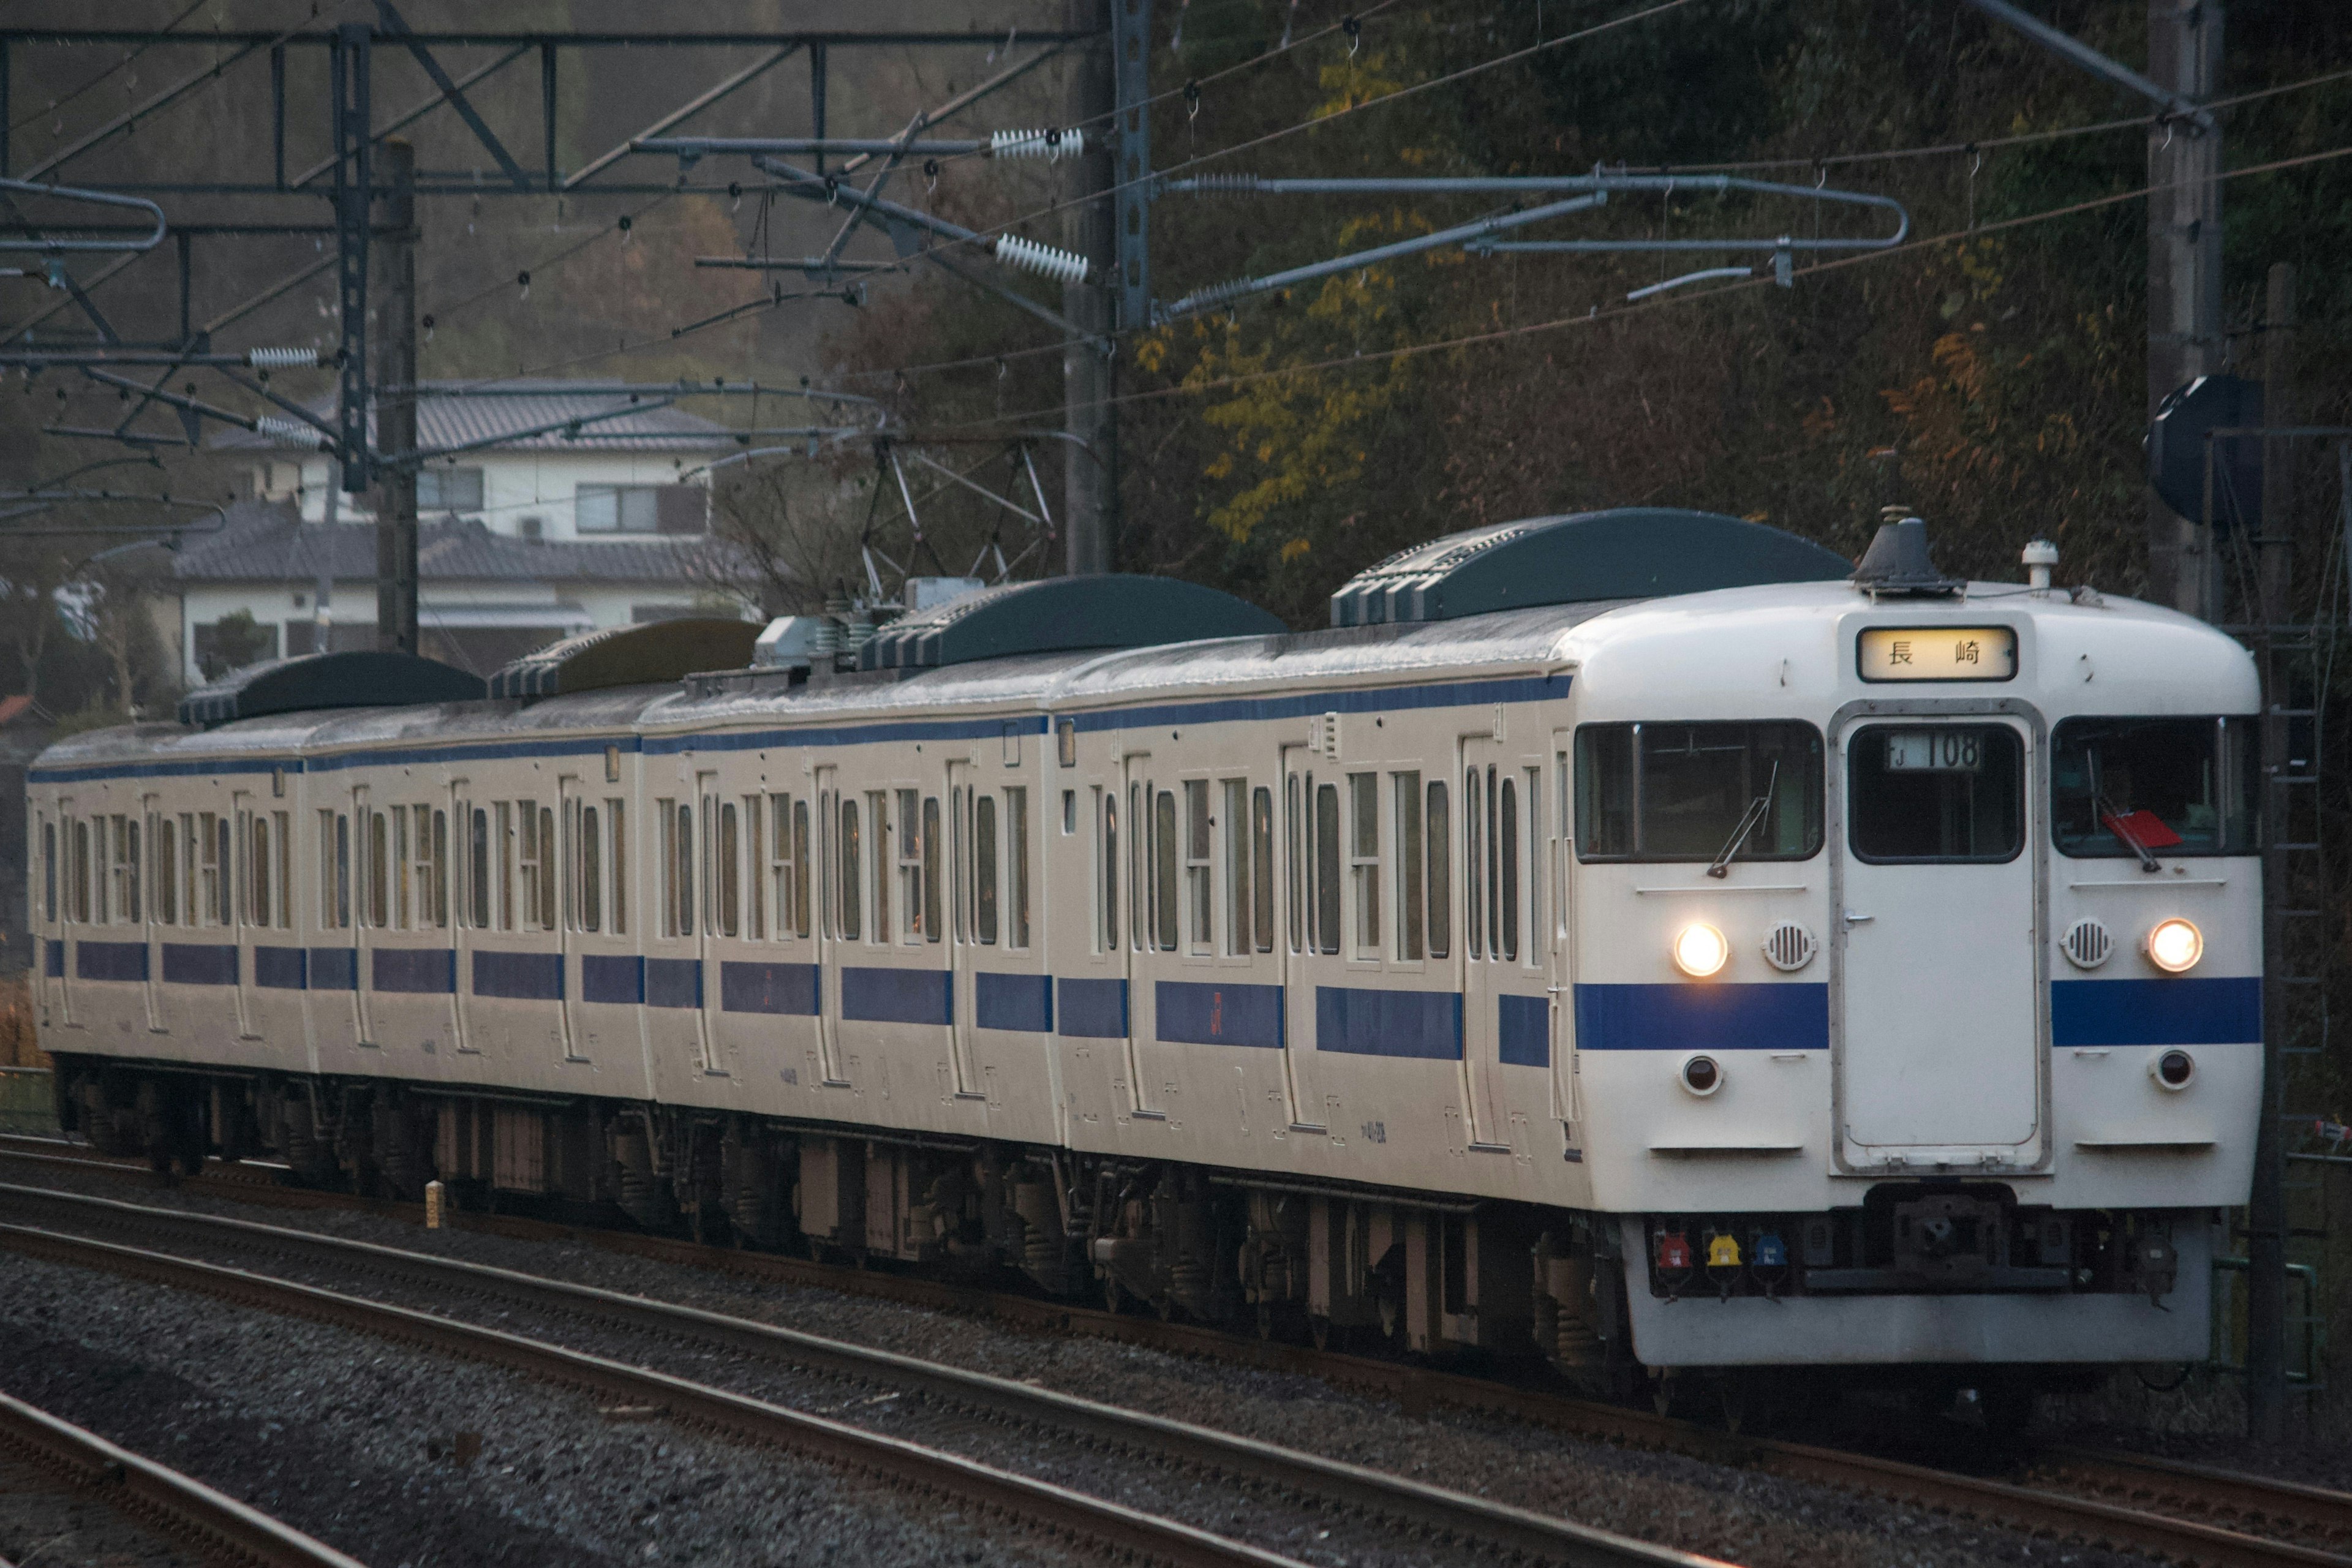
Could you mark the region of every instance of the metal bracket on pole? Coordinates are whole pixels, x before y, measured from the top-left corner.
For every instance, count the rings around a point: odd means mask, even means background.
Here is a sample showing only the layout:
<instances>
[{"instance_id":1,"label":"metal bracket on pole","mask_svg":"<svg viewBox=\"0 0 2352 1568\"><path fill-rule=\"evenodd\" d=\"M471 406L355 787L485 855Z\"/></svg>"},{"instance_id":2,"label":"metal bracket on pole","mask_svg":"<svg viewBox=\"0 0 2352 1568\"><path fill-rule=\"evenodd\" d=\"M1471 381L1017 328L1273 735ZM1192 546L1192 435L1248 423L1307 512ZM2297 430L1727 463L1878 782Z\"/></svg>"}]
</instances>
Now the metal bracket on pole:
<instances>
[{"instance_id":1,"label":"metal bracket on pole","mask_svg":"<svg viewBox=\"0 0 2352 1568\"><path fill-rule=\"evenodd\" d=\"M25 237L0 237L0 251L37 251L48 254L71 253L143 253L155 247L164 237L168 229L163 209L152 201L102 191L0 177L0 190L134 209L152 216L153 231L143 237L60 239L28 231Z\"/></svg>"},{"instance_id":2,"label":"metal bracket on pole","mask_svg":"<svg viewBox=\"0 0 2352 1568\"><path fill-rule=\"evenodd\" d=\"M341 332L337 444L344 492L362 492L370 486L367 317L371 195L371 32L363 24L343 24L330 52L339 300Z\"/></svg>"},{"instance_id":3,"label":"metal bracket on pole","mask_svg":"<svg viewBox=\"0 0 2352 1568\"><path fill-rule=\"evenodd\" d=\"M2185 120L2198 132L2210 130L2215 123L2210 111L2189 99L2164 88L2004 0L1965 0L1976 9L2019 32L2085 71L2158 103L2168 117Z\"/></svg>"},{"instance_id":4,"label":"metal bracket on pole","mask_svg":"<svg viewBox=\"0 0 2352 1568\"><path fill-rule=\"evenodd\" d=\"M1151 43L1151 0L1114 0L1111 9L1116 106L1113 138L1114 178L1117 331L1137 331L1150 325L1149 249L1150 206L1152 196L1150 158L1149 65Z\"/></svg>"},{"instance_id":5,"label":"metal bracket on pole","mask_svg":"<svg viewBox=\"0 0 2352 1568\"><path fill-rule=\"evenodd\" d=\"M401 40L440 93L496 162L518 192L528 192L532 188L529 176L509 153L426 47L413 37L413 32L389 0L377 0L377 7L385 35Z\"/></svg>"}]
</instances>

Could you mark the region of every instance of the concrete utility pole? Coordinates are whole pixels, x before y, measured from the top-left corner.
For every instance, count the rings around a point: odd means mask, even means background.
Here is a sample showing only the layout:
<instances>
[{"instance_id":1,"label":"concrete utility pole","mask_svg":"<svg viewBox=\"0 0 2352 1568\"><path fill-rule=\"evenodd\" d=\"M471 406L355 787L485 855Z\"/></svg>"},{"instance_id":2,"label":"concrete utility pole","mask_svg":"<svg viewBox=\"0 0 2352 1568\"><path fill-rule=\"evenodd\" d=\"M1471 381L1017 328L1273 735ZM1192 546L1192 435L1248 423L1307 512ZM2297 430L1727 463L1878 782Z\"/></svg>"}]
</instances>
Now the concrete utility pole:
<instances>
[{"instance_id":1,"label":"concrete utility pole","mask_svg":"<svg viewBox=\"0 0 2352 1568\"><path fill-rule=\"evenodd\" d=\"M1087 335L1070 339L1064 356L1066 428L1076 439L1066 456L1064 522L1068 575L1111 571L1111 535L1118 510L1118 426L1115 404L1117 359L1104 354L1095 339L1111 332L1117 268L1112 187L1116 138L1114 63L1105 0L1067 0L1066 26L1070 31L1094 30L1097 36L1076 53L1068 102L1068 123L1085 128L1091 146L1075 166L1068 246L1090 262L1088 281L1065 286L1063 314Z\"/></svg>"},{"instance_id":2,"label":"concrete utility pole","mask_svg":"<svg viewBox=\"0 0 2352 1568\"><path fill-rule=\"evenodd\" d=\"M418 545L417 469L408 459L417 447L415 249L417 238L414 185L414 149L404 141L388 140L379 148L379 164L386 188L386 231L380 231L376 251L382 268L377 289L376 356L372 375L375 408L376 447L386 460L379 474L376 529L377 646L381 650L418 653Z\"/></svg>"},{"instance_id":3,"label":"concrete utility pole","mask_svg":"<svg viewBox=\"0 0 2352 1568\"><path fill-rule=\"evenodd\" d=\"M2219 123L2205 116L2202 123L2173 113L2149 131L2147 411L2151 418L2163 397L2199 375L2220 372L2223 364L2221 199L2221 137ZM2220 88L2223 7L2208 0L2148 0L2148 74L2158 87L2193 104L2209 100ZM2173 513L2151 489L2147 498L2149 599L2202 617L2210 614L2209 584L2215 557L2199 522Z\"/></svg>"}]
</instances>

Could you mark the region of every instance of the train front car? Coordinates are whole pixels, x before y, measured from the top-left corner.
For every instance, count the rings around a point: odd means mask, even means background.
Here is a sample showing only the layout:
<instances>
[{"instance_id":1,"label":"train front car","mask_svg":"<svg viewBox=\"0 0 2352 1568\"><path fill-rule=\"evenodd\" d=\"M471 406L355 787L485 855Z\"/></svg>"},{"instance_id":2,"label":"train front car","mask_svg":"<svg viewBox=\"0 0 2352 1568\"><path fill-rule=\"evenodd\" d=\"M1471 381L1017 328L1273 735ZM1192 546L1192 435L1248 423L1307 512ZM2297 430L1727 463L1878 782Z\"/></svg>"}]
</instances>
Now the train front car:
<instances>
[{"instance_id":1,"label":"train front car","mask_svg":"<svg viewBox=\"0 0 2352 1568\"><path fill-rule=\"evenodd\" d=\"M1651 1369L1835 1364L1909 1369L2011 1392L2113 1363L2201 1360L2208 1352L2218 1211L2246 1199L2261 1080L2255 671L2242 647L2188 616L2098 595L1944 581L1929 563L1922 523L1884 529L1853 582L1748 589L1649 602L1588 623L1566 646L1576 663L1574 1048L1600 1273L1621 1258L1625 1345Z\"/></svg>"}]
</instances>

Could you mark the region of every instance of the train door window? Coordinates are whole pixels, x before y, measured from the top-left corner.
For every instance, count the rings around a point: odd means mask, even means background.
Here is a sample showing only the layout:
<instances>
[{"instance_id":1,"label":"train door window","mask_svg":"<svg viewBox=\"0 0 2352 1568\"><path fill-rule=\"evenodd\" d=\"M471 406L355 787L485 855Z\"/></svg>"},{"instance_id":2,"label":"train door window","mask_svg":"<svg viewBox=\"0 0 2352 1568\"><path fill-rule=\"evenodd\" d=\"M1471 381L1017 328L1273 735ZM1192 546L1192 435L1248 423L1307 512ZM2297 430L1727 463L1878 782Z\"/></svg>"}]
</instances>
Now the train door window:
<instances>
[{"instance_id":1,"label":"train door window","mask_svg":"<svg viewBox=\"0 0 2352 1568\"><path fill-rule=\"evenodd\" d=\"M218 829L220 825L216 813L204 812L196 816L195 824L197 831L192 847L195 859L195 874L191 882L204 925L222 924L219 914L221 897Z\"/></svg>"},{"instance_id":2,"label":"train door window","mask_svg":"<svg viewBox=\"0 0 2352 1568\"><path fill-rule=\"evenodd\" d=\"M1381 847L1378 775L1375 772L1349 774L1349 873L1352 888L1355 921L1355 957L1377 960L1381 951Z\"/></svg>"},{"instance_id":3,"label":"train door window","mask_svg":"<svg viewBox=\"0 0 2352 1568\"><path fill-rule=\"evenodd\" d=\"M525 930L552 927L555 846L542 830L544 816L535 802L516 802L520 827L518 852L519 878L522 898L522 922Z\"/></svg>"},{"instance_id":4,"label":"train door window","mask_svg":"<svg viewBox=\"0 0 2352 1568\"><path fill-rule=\"evenodd\" d=\"M1077 791L1071 789L1066 789L1061 792L1061 831L1064 837L1075 837L1077 831Z\"/></svg>"},{"instance_id":5,"label":"train door window","mask_svg":"<svg viewBox=\"0 0 2352 1568\"><path fill-rule=\"evenodd\" d=\"M1222 787L1227 922L1226 953L1239 955L1252 951L1254 905L1248 812L1248 787L1245 780L1225 780Z\"/></svg>"},{"instance_id":6,"label":"train door window","mask_svg":"<svg viewBox=\"0 0 2352 1568\"><path fill-rule=\"evenodd\" d=\"M58 862L58 848L56 823L45 820L42 824L41 836L43 868L43 906L45 921L53 925L58 920L59 900L58 894L59 879Z\"/></svg>"},{"instance_id":7,"label":"train door window","mask_svg":"<svg viewBox=\"0 0 2352 1568\"><path fill-rule=\"evenodd\" d=\"M835 872L837 819L835 796L831 790L820 790L814 812L815 832L815 859L803 862L804 867L814 868L809 874L816 879L813 897L816 907L816 918L827 938L837 936L837 895L829 879Z\"/></svg>"},{"instance_id":8,"label":"train door window","mask_svg":"<svg viewBox=\"0 0 2352 1568\"><path fill-rule=\"evenodd\" d=\"M140 869L142 861L141 824L139 816L116 815L111 820L117 918L126 923L138 924L142 921L142 904Z\"/></svg>"},{"instance_id":9,"label":"train door window","mask_svg":"<svg viewBox=\"0 0 2352 1568\"><path fill-rule=\"evenodd\" d=\"M866 793L867 818L874 837L871 855L872 941L887 944L891 939L890 880L893 874L888 791L871 791Z\"/></svg>"},{"instance_id":10,"label":"train door window","mask_svg":"<svg viewBox=\"0 0 2352 1568\"><path fill-rule=\"evenodd\" d=\"M749 868L745 889L747 902L744 933L749 940L764 940L766 935L766 879L765 820L760 795L744 796L741 804L745 834L744 862Z\"/></svg>"},{"instance_id":11,"label":"train door window","mask_svg":"<svg viewBox=\"0 0 2352 1568\"><path fill-rule=\"evenodd\" d=\"M593 933L601 930L603 909L603 845L599 810L594 805L583 804L578 807L579 820L575 839L578 852L576 877L578 894L577 919L580 931Z\"/></svg>"},{"instance_id":12,"label":"train door window","mask_svg":"<svg viewBox=\"0 0 2352 1568\"><path fill-rule=\"evenodd\" d=\"M92 818L94 868L94 924L110 924L113 919L112 879L115 873L109 843L107 816L101 815Z\"/></svg>"},{"instance_id":13,"label":"train door window","mask_svg":"<svg viewBox=\"0 0 2352 1568\"><path fill-rule=\"evenodd\" d=\"M367 895L368 924L383 929L391 921L389 829L387 813L373 810L367 815L369 838L364 875Z\"/></svg>"},{"instance_id":14,"label":"train door window","mask_svg":"<svg viewBox=\"0 0 2352 1568\"><path fill-rule=\"evenodd\" d=\"M1000 935L999 833L996 798L992 792L974 789L972 837L974 870L973 928L975 942L984 945L997 944Z\"/></svg>"},{"instance_id":15,"label":"train door window","mask_svg":"<svg viewBox=\"0 0 2352 1568\"><path fill-rule=\"evenodd\" d=\"M921 807L919 791L902 789L896 792L898 830L896 873L898 879L901 902L906 913L903 940L909 943L920 943L928 934L924 923L925 902L924 870L927 847L921 829Z\"/></svg>"},{"instance_id":16,"label":"train door window","mask_svg":"<svg viewBox=\"0 0 2352 1568\"><path fill-rule=\"evenodd\" d=\"M1026 949L1030 943L1029 819L1026 808L1027 788L1014 785L1004 790L1006 879L1010 920L1009 944L1015 949Z\"/></svg>"},{"instance_id":17,"label":"train door window","mask_svg":"<svg viewBox=\"0 0 2352 1568\"><path fill-rule=\"evenodd\" d=\"M1422 776L1417 771L1391 773L1395 816L1396 869L1396 957L1404 962L1419 962L1424 957L1424 849L1423 835Z\"/></svg>"},{"instance_id":18,"label":"train door window","mask_svg":"<svg viewBox=\"0 0 2352 1568\"><path fill-rule=\"evenodd\" d=\"M811 936L812 872L809 803L802 799L794 801L792 818L792 856L795 874L793 892L793 930L800 938Z\"/></svg>"},{"instance_id":19,"label":"train door window","mask_svg":"<svg viewBox=\"0 0 2352 1568\"><path fill-rule=\"evenodd\" d=\"M154 900L156 919L162 923L177 924L180 908L179 839L178 823L171 814L160 813L154 816ZM45 826L46 834L54 830Z\"/></svg>"},{"instance_id":20,"label":"train door window","mask_svg":"<svg viewBox=\"0 0 2352 1568\"><path fill-rule=\"evenodd\" d=\"M447 813L421 805L414 807L415 865L415 923L418 928L446 928L448 923L447 844Z\"/></svg>"},{"instance_id":21,"label":"train door window","mask_svg":"<svg viewBox=\"0 0 2352 1568\"><path fill-rule=\"evenodd\" d=\"M1485 912L1484 818L1480 805L1482 793L1479 770L1473 766L1465 774L1465 936L1467 955L1474 960L1485 957L1487 924Z\"/></svg>"},{"instance_id":22,"label":"train door window","mask_svg":"<svg viewBox=\"0 0 2352 1568\"><path fill-rule=\"evenodd\" d=\"M624 799L607 796L605 806L609 838L611 879L610 890L610 931L615 935L625 934L627 927L627 892L630 864L628 858Z\"/></svg>"},{"instance_id":23,"label":"train door window","mask_svg":"<svg viewBox=\"0 0 2352 1568\"><path fill-rule=\"evenodd\" d=\"M71 917L77 923L88 923L90 917L90 856L89 826L85 818L71 818L72 858L71 879L73 893Z\"/></svg>"},{"instance_id":24,"label":"train door window","mask_svg":"<svg viewBox=\"0 0 2352 1568\"><path fill-rule=\"evenodd\" d=\"M719 804L715 869L717 917L712 934L732 938L740 935L740 902L741 833L737 804L730 800Z\"/></svg>"},{"instance_id":25,"label":"train door window","mask_svg":"<svg viewBox=\"0 0 2352 1568\"><path fill-rule=\"evenodd\" d=\"M1253 918L1253 935L1255 952L1272 952L1275 940L1275 871L1273 790L1261 785L1253 792L1251 811Z\"/></svg>"},{"instance_id":26,"label":"train door window","mask_svg":"<svg viewBox=\"0 0 2352 1568\"><path fill-rule=\"evenodd\" d=\"M799 868L793 857L791 833L792 796L776 793L767 797L772 833L768 875L776 913L776 939L784 940L793 935L793 912Z\"/></svg>"},{"instance_id":27,"label":"train door window","mask_svg":"<svg viewBox=\"0 0 2352 1568\"><path fill-rule=\"evenodd\" d=\"M1189 945L1194 954L1212 951L1213 917L1209 785L1206 780L1187 780L1182 784L1184 801L1183 847L1185 892L1189 919Z\"/></svg>"},{"instance_id":28,"label":"train door window","mask_svg":"<svg viewBox=\"0 0 2352 1568\"><path fill-rule=\"evenodd\" d=\"M934 795L923 797L921 824L923 893L921 928L927 941L936 944L943 940L945 921L942 880L942 818L940 799Z\"/></svg>"},{"instance_id":29,"label":"train door window","mask_svg":"<svg viewBox=\"0 0 2352 1568\"><path fill-rule=\"evenodd\" d=\"M1506 961L1517 961L1519 952L1521 899L1519 849L1520 827L1517 780L1506 773L1499 779L1499 808L1491 839L1496 868L1499 919L1496 928L1499 940L1499 956ZM1495 799L1496 769L1489 768L1490 805Z\"/></svg>"},{"instance_id":30,"label":"train door window","mask_svg":"<svg viewBox=\"0 0 2352 1568\"><path fill-rule=\"evenodd\" d=\"M1303 946L1303 891L1302 805L1299 775L1288 774L1286 780L1285 826L1286 829L1286 866L1288 892L1288 941L1290 952L1299 952Z\"/></svg>"},{"instance_id":31,"label":"train door window","mask_svg":"<svg viewBox=\"0 0 2352 1568\"><path fill-rule=\"evenodd\" d=\"M477 805L467 808L468 867L467 876L468 921L477 930L491 928L492 877L490 860L489 813L486 807Z\"/></svg>"},{"instance_id":32,"label":"train door window","mask_svg":"<svg viewBox=\"0 0 2352 1568\"><path fill-rule=\"evenodd\" d=\"M2017 857L2023 846L2023 749L2017 732L2001 724L1972 724L1914 728L1874 724L1857 732L1849 746L1851 843L1858 858L1873 862L2003 862Z\"/></svg>"},{"instance_id":33,"label":"train door window","mask_svg":"<svg viewBox=\"0 0 2352 1568\"><path fill-rule=\"evenodd\" d=\"M1318 952L1334 955L1341 952L1343 836L1339 786L1335 782L1323 782L1315 787L1315 821L1316 891L1313 915Z\"/></svg>"},{"instance_id":34,"label":"train door window","mask_svg":"<svg viewBox=\"0 0 2352 1568\"><path fill-rule=\"evenodd\" d=\"M1128 793L1129 851L1129 922L1131 945L1139 952L1146 948L1152 938L1149 901L1150 826L1146 806L1147 786L1130 783Z\"/></svg>"},{"instance_id":35,"label":"train door window","mask_svg":"<svg viewBox=\"0 0 2352 1568\"><path fill-rule=\"evenodd\" d=\"M250 925L265 929L271 925L274 885L271 862L272 833L268 816L257 813L253 816L249 840L251 889L249 896Z\"/></svg>"},{"instance_id":36,"label":"train door window","mask_svg":"<svg viewBox=\"0 0 2352 1568\"><path fill-rule=\"evenodd\" d=\"M1119 805L1117 791L1097 790L1100 826L1100 952L1116 952L1119 944Z\"/></svg>"},{"instance_id":37,"label":"train door window","mask_svg":"<svg viewBox=\"0 0 2352 1568\"><path fill-rule=\"evenodd\" d=\"M512 930L514 926L513 879L513 837L512 805L507 802L496 802L491 808L490 852L494 861L492 872L492 918L497 930Z\"/></svg>"},{"instance_id":38,"label":"train door window","mask_svg":"<svg viewBox=\"0 0 2352 1568\"><path fill-rule=\"evenodd\" d=\"M1174 952L1179 944L1178 877L1179 849L1176 798L1173 791L1156 791L1152 826L1154 841L1153 874L1154 942L1160 951Z\"/></svg>"},{"instance_id":39,"label":"train door window","mask_svg":"<svg viewBox=\"0 0 2352 1568\"><path fill-rule=\"evenodd\" d=\"M858 941L863 922L861 917L861 854L860 807L855 796L844 792L839 802L838 932L843 940Z\"/></svg>"},{"instance_id":40,"label":"train door window","mask_svg":"<svg viewBox=\"0 0 2352 1568\"><path fill-rule=\"evenodd\" d=\"M389 812L393 829L392 847L394 926L406 931L418 922L412 903L412 893L420 890L414 886L415 853L420 847L412 842L411 807L395 805Z\"/></svg>"}]
</instances>

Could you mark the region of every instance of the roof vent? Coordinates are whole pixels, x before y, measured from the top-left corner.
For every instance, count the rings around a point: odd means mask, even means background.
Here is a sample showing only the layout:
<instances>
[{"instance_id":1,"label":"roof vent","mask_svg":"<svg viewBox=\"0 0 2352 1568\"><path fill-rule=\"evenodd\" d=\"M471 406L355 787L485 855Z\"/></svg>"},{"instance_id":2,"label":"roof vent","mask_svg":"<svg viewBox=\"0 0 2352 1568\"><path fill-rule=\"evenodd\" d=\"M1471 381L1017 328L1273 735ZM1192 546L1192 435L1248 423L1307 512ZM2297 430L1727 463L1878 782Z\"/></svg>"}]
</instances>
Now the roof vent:
<instances>
[{"instance_id":1,"label":"roof vent","mask_svg":"<svg viewBox=\"0 0 2352 1568\"><path fill-rule=\"evenodd\" d=\"M1941 596L1958 594L1966 586L1962 581L1945 577L1932 562L1924 519L1907 514L1907 507L1892 506L1882 509L1883 523L1851 578L1855 585L1877 596Z\"/></svg>"},{"instance_id":2,"label":"roof vent","mask_svg":"<svg viewBox=\"0 0 2352 1568\"><path fill-rule=\"evenodd\" d=\"M508 664L491 677L488 689L492 697L532 699L618 687L678 680L692 673L749 666L761 627L753 623L717 617L671 619L602 629L569 637Z\"/></svg>"},{"instance_id":3,"label":"roof vent","mask_svg":"<svg viewBox=\"0 0 2352 1568\"><path fill-rule=\"evenodd\" d=\"M1820 546L1780 530L1727 516L1676 509L1629 508L1514 521L1450 535L1395 554L1356 576L1330 597L1331 623L1338 626L1437 620L1548 605L1645 598L1771 583L1838 580L1850 574L1849 563Z\"/></svg>"},{"instance_id":4,"label":"roof vent","mask_svg":"<svg viewBox=\"0 0 2352 1568\"><path fill-rule=\"evenodd\" d=\"M380 650L354 650L309 655L265 662L245 668L189 693L178 706L182 723L210 726L268 714L357 707L404 706L480 700L485 692L481 679L445 663L408 654Z\"/></svg>"},{"instance_id":5,"label":"roof vent","mask_svg":"<svg viewBox=\"0 0 2352 1568\"><path fill-rule=\"evenodd\" d=\"M1277 616L1221 591L1171 578L1105 574L1005 584L970 593L930 609L908 614L872 635L857 650L860 669L930 668L1023 654L1146 647L1213 637L1277 634L1286 629Z\"/></svg>"}]
</instances>

